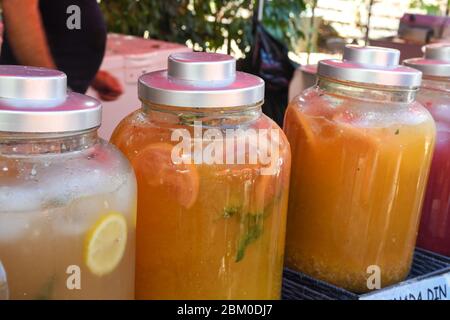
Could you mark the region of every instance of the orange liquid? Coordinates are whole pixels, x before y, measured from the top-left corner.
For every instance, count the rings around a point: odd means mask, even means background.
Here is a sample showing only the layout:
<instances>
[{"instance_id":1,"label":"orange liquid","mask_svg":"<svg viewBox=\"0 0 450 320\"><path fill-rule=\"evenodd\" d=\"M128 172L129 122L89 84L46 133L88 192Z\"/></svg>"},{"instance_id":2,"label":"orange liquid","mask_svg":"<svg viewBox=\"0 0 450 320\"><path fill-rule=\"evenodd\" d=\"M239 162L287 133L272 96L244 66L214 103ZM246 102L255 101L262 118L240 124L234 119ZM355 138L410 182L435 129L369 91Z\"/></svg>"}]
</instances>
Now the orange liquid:
<instances>
[{"instance_id":1,"label":"orange liquid","mask_svg":"<svg viewBox=\"0 0 450 320\"><path fill-rule=\"evenodd\" d=\"M283 134L280 156L275 175L262 177L260 165L191 164L177 165L172 164L168 151L175 143L170 141L171 129L183 127L191 131L189 126L143 121L143 113L137 112L123 121L114 134L112 140L130 159L136 171L138 182L138 196L136 294L136 299L280 299L280 294L285 241L285 224L287 209L290 160L289 147ZM275 126L264 117L254 125Z\"/></svg>"},{"instance_id":2,"label":"orange liquid","mask_svg":"<svg viewBox=\"0 0 450 320\"><path fill-rule=\"evenodd\" d=\"M366 269L370 266L379 266L381 273L381 287L403 280L409 272L416 239L422 201L434 143L435 128L429 114L420 107L414 106L386 125L360 121L366 115L347 100L334 107L327 106L327 100L311 90L307 101L302 107L295 103L289 106L285 120L285 131L291 144L293 156L287 237L287 263L289 267L355 292L368 292L367 280L370 275ZM389 114L384 112L388 106L382 106L375 117L388 123ZM407 112L413 121L406 121Z\"/></svg>"}]
</instances>

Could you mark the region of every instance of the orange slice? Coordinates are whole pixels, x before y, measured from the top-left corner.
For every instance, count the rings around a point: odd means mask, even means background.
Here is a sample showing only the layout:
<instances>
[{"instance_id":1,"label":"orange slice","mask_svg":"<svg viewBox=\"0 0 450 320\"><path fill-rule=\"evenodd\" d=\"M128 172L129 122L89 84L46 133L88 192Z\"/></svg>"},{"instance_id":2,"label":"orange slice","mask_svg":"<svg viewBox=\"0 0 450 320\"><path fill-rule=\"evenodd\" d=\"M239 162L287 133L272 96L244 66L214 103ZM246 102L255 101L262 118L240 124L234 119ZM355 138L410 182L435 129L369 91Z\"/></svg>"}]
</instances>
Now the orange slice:
<instances>
[{"instance_id":1,"label":"orange slice","mask_svg":"<svg viewBox=\"0 0 450 320\"><path fill-rule=\"evenodd\" d=\"M358 126L359 116L348 113L343 113L334 115L333 120L335 125L344 149L350 155L354 162L355 167L350 169L355 171L351 173L355 191L354 198L359 198L362 202L360 203L368 206L375 186L375 179L377 175L376 169L379 158L385 154L386 144L382 144L378 138L382 137L383 132L375 128L366 128Z\"/></svg>"},{"instance_id":2,"label":"orange slice","mask_svg":"<svg viewBox=\"0 0 450 320\"><path fill-rule=\"evenodd\" d=\"M311 126L310 122L303 113L299 110L297 106L292 106L288 108L286 113L286 117L284 129L287 135L291 140L296 139L303 140L303 144L304 143L308 145L313 146L315 142L315 134ZM301 141L289 141L294 144L302 143Z\"/></svg>"},{"instance_id":3,"label":"orange slice","mask_svg":"<svg viewBox=\"0 0 450 320\"><path fill-rule=\"evenodd\" d=\"M259 169L259 175L256 179L255 188L255 195L253 205L251 209L253 214L262 213L267 206L273 203L280 194L283 189L289 184L289 171L285 162L283 165L283 161L289 161L289 148L285 146L283 147L284 142L281 139L278 145L279 150L278 154L274 155L276 158L266 165L262 165ZM265 169L264 175L261 169Z\"/></svg>"},{"instance_id":4,"label":"orange slice","mask_svg":"<svg viewBox=\"0 0 450 320\"><path fill-rule=\"evenodd\" d=\"M365 129L356 125L359 120L359 116L343 112L345 113L338 113L333 116L333 120L340 135L352 148L356 152L366 153L370 151L374 152L380 147L376 135L380 135L380 132L376 133L376 129Z\"/></svg>"},{"instance_id":5,"label":"orange slice","mask_svg":"<svg viewBox=\"0 0 450 320\"><path fill-rule=\"evenodd\" d=\"M199 192L199 177L197 169L193 164L174 164L172 160L172 153L173 145L166 143L156 143L148 146L138 153L132 162L136 172L139 181L145 181L149 186L161 188L169 195L173 196L179 204L188 209L194 204L197 199Z\"/></svg>"}]
</instances>

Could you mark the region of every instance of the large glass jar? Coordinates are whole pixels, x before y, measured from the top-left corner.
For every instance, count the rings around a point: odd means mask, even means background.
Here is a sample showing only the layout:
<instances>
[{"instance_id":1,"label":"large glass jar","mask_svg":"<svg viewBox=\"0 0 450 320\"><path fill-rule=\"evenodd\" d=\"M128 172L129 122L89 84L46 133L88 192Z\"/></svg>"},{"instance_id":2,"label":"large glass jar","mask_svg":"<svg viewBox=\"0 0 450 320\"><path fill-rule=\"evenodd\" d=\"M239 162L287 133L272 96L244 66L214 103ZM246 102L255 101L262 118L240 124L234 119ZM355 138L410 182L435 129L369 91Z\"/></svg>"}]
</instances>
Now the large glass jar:
<instances>
[{"instance_id":1,"label":"large glass jar","mask_svg":"<svg viewBox=\"0 0 450 320\"><path fill-rule=\"evenodd\" d=\"M136 295L137 299L279 299L282 273L290 166L290 149L284 134L274 122L262 114L261 105L264 95L264 82L257 77L235 71L235 60L227 55L200 53L178 53L169 56L169 70L146 74L139 79L139 96L143 103L142 108L124 119L113 134L112 140L132 162L138 181L138 205Z\"/></svg>"},{"instance_id":2,"label":"large glass jar","mask_svg":"<svg viewBox=\"0 0 450 320\"><path fill-rule=\"evenodd\" d=\"M66 76L62 72L38 68L10 66L0 66L0 160L0 260L4 267L10 299L134 299L136 182L133 171L126 158L114 147L98 138L97 129L100 124L101 106L97 100L79 94L66 92Z\"/></svg>"},{"instance_id":3,"label":"large glass jar","mask_svg":"<svg viewBox=\"0 0 450 320\"><path fill-rule=\"evenodd\" d=\"M423 209L417 244L423 248L450 256L450 43L425 46L425 57L407 60L405 64L423 72L424 79L416 99L423 104L432 115L436 123L437 135L434 153Z\"/></svg>"},{"instance_id":4,"label":"large glass jar","mask_svg":"<svg viewBox=\"0 0 450 320\"><path fill-rule=\"evenodd\" d=\"M6 273L3 266L2 262L0 260L0 300L8 300L9 298L9 289L7 280Z\"/></svg>"},{"instance_id":5,"label":"large glass jar","mask_svg":"<svg viewBox=\"0 0 450 320\"><path fill-rule=\"evenodd\" d=\"M288 219L286 256L287 266L355 292L363 292L395 283L405 278L409 271L415 245L421 206L435 139L435 128L433 120L427 110L414 100L416 91L421 81L421 74L414 69L398 66L399 51L372 47L347 46L345 50L343 61L325 60L319 63L317 85L305 91L290 104L287 111L284 128L291 146L293 157Z\"/></svg>"}]
</instances>

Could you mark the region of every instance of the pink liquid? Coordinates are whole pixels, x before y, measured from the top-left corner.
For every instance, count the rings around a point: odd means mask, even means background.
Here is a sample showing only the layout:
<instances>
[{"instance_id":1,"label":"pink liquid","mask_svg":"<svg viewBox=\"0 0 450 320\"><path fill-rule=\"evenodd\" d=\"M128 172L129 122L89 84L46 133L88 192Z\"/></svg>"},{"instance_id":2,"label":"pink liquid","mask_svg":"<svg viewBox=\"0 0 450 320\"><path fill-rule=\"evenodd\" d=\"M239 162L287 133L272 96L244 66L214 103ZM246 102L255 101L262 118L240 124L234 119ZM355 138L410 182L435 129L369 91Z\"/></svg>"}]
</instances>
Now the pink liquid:
<instances>
[{"instance_id":1,"label":"pink liquid","mask_svg":"<svg viewBox=\"0 0 450 320\"><path fill-rule=\"evenodd\" d=\"M448 97L446 103L442 97L429 99L432 97L424 95L421 102L426 106L435 119L437 131L437 136L435 148L422 214L422 218L417 243L419 247L445 255L450 256L450 105Z\"/></svg>"}]
</instances>

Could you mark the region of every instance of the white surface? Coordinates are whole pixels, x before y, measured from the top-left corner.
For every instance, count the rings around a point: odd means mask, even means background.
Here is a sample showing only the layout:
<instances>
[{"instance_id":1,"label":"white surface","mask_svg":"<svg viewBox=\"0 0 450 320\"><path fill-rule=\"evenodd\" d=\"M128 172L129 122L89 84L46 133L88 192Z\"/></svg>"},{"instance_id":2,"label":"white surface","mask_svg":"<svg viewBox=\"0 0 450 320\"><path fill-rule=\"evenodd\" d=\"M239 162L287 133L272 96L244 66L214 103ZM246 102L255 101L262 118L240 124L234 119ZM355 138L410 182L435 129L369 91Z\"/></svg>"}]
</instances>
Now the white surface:
<instances>
[{"instance_id":1,"label":"white surface","mask_svg":"<svg viewBox=\"0 0 450 320\"><path fill-rule=\"evenodd\" d=\"M144 73L151 72L167 68L167 59L170 54L176 52L185 52L192 51L188 47L178 44L117 34L109 34L108 39L106 53L100 69L111 73L119 79L124 89L124 93L118 100L110 102L103 101L102 125L99 131L101 137L108 140L115 128L123 118L140 107L140 102L137 95L137 81L140 75ZM97 97L96 92L90 88L86 94Z\"/></svg>"},{"instance_id":2,"label":"white surface","mask_svg":"<svg viewBox=\"0 0 450 320\"><path fill-rule=\"evenodd\" d=\"M316 65L319 61L327 59L341 59L343 54L336 54L314 53L309 54L305 52L300 53L295 55L290 53L289 58L295 62L301 65L295 72L292 78L289 86L288 97L289 102L301 93L306 89L313 85L315 81L315 76L311 75L309 71L312 65ZM307 72L305 72L302 70L306 70Z\"/></svg>"},{"instance_id":3,"label":"white surface","mask_svg":"<svg viewBox=\"0 0 450 320\"><path fill-rule=\"evenodd\" d=\"M306 89L304 78L302 71L298 67L295 71L294 75L291 80L289 87L288 94L288 102L290 102L297 96Z\"/></svg>"},{"instance_id":4,"label":"white surface","mask_svg":"<svg viewBox=\"0 0 450 320\"><path fill-rule=\"evenodd\" d=\"M316 80L316 75L315 77L316 70L316 66L305 66L297 68L292 78L289 86L288 95L288 101L290 102L296 97L301 94L304 90L314 85Z\"/></svg>"}]
</instances>

